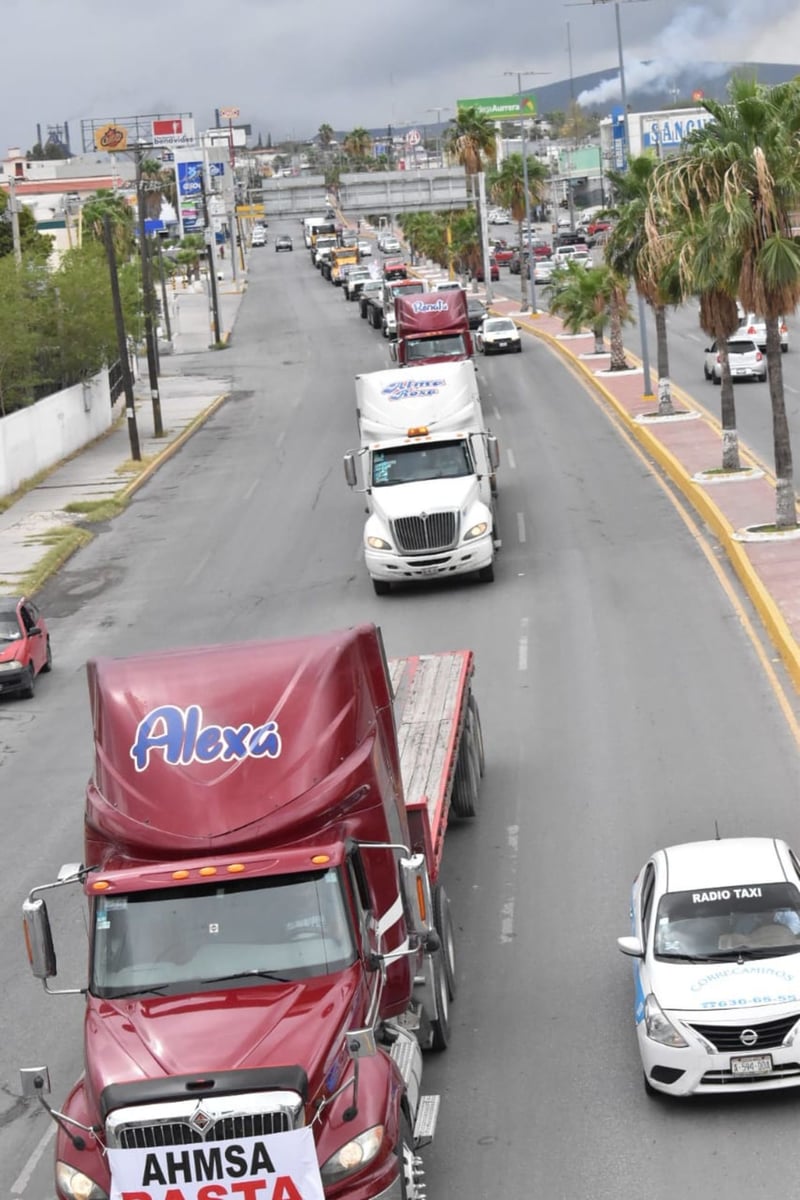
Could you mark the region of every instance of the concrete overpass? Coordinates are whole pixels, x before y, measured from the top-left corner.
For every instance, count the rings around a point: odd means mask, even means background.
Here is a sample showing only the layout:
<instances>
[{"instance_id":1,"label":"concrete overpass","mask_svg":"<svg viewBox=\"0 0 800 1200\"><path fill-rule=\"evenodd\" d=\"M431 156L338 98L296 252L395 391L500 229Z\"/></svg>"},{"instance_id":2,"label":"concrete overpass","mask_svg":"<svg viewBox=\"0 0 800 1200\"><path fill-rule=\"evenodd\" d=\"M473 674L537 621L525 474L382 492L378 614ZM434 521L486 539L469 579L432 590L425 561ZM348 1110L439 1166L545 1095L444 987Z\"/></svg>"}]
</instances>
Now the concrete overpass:
<instances>
[{"instance_id":1,"label":"concrete overpass","mask_svg":"<svg viewBox=\"0 0 800 1200\"><path fill-rule=\"evenodd\" d=\"M350 217L380 216L413 211L439 211L464 208L467 203L466 177L462 167L386 172L366 172L341 175L339 186L339 206ZM299 219L318 214L324 207L327 190L323 176L305 177L266 178L261 185L267 217L293 216ZM249 192L251 201L258 201L257 188Z\"/></svg>"}]
</instances>

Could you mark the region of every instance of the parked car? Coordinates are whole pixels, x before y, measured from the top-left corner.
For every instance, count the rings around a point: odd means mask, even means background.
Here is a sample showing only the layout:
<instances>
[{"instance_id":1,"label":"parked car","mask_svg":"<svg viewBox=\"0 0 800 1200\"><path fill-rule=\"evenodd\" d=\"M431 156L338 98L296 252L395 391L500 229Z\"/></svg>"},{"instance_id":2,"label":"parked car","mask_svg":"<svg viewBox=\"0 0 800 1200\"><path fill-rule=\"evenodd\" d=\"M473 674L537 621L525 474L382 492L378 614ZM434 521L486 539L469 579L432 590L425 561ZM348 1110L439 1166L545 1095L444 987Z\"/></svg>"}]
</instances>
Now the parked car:
<instances>
[{"instance_id":1,"label":"parked car","mask_svg":"<svg viewBox=\"0 0 800 1200\"><path fill-rule=\"evenodd\" d=\"M476 339L479 349L487 356L492 353L509 352L521 352L522 345L520 332L512 319L507 317L495 317L489 316L483 322L477 332Z\"/></svg>"},{"instance_id":2,"label":"parked car","mask_svg":"<svg viewBox=\"0 0 800 1200\"><path fill-rule=\"evenodd\" d=\"M478 330L489 313L484 303L477 297L469 296L467 302L469 329L474 330Z\"/></svg>"},{"instance_id":3,"label":"parked car","mask_svg":"<svg viewBox=\"0 0 800 1200\"><path fill-rule=\"evenodd\" d=\"M28 598L0 597L0 694L18 693L25 698L33 698L37 675L50 671L52 664L52 652L50 638L46 623L38 607Z\"/></svg>"},{"instance_id":4,"label":"parked car","mask_svg":"<svg viewBox=\"0 0 800 1200\"><path fill-rule=\"evenodd\" d=\"M744 338L736 335L727 341L728 356L731 375L734 379L747 378L764 382L767 377L767 364L765 356L751 337ZM721 362L716 340L705 351L704 371L705 379L717 385L721 385Z\"/></svg>"},{"instance_id":5,"label":"parked car","mask_svg":"<svg viewBox=\"0 0 800 1200\"><path fill-rule=\"evenodd\" d=\"M282 234L284 235L277 235L275 242L275 252L286 251L293 251L293 243L292 238L288 235Z\"/></svg>"},{"instance_id":6,"label":"parked car","mask_svg":"<svg viewBox=\"0 0 800 1200\"><path fill-rule=\"evenodd\" d=\"M746 313L741 304L737 300L737 308L740 324L735 336L752 338L763 352L766 352L766 345L767 339L765 319L752 312ZM789 337L788 328L784 317L778 317L782 353L788 352L789 344Z\"/></svg>"}]
</instances>

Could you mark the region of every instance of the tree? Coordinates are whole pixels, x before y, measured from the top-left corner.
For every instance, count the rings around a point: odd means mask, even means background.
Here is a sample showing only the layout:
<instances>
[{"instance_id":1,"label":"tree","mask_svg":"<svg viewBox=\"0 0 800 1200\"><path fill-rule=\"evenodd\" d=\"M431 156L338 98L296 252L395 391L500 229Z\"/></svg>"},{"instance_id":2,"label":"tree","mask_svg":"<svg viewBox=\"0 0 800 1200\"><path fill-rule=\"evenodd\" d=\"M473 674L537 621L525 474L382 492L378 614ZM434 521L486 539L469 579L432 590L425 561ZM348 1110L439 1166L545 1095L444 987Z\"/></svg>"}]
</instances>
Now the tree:
<instances>
[{"instance_id":1,"label":"tree","mask_svg":"<svg viewBox=\"0 0 800 1200\"><path fill-rule=\"evenodd\" d=\"M630 319L626 282L605 263L588 268L579 263L568 261L565 267L554 271L550 286L550 312L563 317L565 326L570 332L579 333L588 325L592 330L595 340L595 353L603 353L603 335L606 328L610 329L611 371L628 369L622 338L622 324Z\"/></svg>"},{"instance_id":2,"label":"tree","mask_svg":"<svg viewBox=\"0 0 800 1200\"><path fill-rule=\"evenodd\" d=\"M35 270L30 263L17 264L12 254L0 258L0 417L33 402L35 398L35 389L39 378L36 359L40 338L40 324L36 308L36 289L31 287L31 270Z\"/></svg>"},{"instance_id":3,"label":"tree","mask_svg":"<svg viewBox=\"0 0 800 1200\"><path fill-rule=\"evenodd\" d=\"M52 253L53 241L52 236L39 234L33 214L27 206L17 201L20 244L23 256L44 263ZM0 258L13 254L13 231L10 217L7 217L9 198L5 191L0 190Z\"/></svg>"},{"instance_id":4,"label":"tree","mask_svg":"<svg viewBox=\"0 0 800 1200\"><path fill-rule=\"evenodd\" d=\"M465 254L463 261L468 262L473 273L481 257L481 240L480 236L481 222L479 195L474 182L475 176L483 172L485 163L494 163L496 159L496 136L493 123L473 106L458 110L457 116L451 119L445 137L445 147L464 168L467 178L467 192L473 194L476 216L477 255L470 249Z\"/></svg>"},{"instance_id":5,"label":"tree","mask_svg":"<svg viewBox=\"0 0 800 1200\"><path fill-rule=\"evenodd\" d=\"M785 405L778 318L794 309L800 299L800 247L793 237L791 215L800 202L800 84L794 80L769 89L750 80L734 79L729 86L729 101L724 104L705 99L701 104L713 118L703 129L692 132L677 159L665 161L657 177L657 202L670 211L673 222L692 218L698 207L703 218L712 213L722 222L727 245L739 282L739 297L745 309L762 315L766 320L768 377L772 412L776 499L776 526L780 529L797 528L791 443Z\"/></svg>"},{"instance_id":6,"label":"tree","mask_svg":"<svg viewBox=\"0 0 800 1200\"><path fill-rule=\"evenodd\" d=\"M490 186L490 193L494 202L509 210L513 219L517 221L518 229L518 243L522 252L523 239L522 225L526 215L525 175L522 155L514 153L508 156L494 177ZM547 168L539 159L528 157L527 169L528 175L528 206L541 204L548 179ZM521 304L524 308L527 303L527 275L525 269L520 270L521 291Z\"/></svg>"},{"instance_id":7,"label":"tree","mask_svg":"<svg viewBox=\"0 0 800 1200\"><path fill-rule=\"evenodd\" d=\"M81 215L82 219L83 236L102 245L104 236L104 217L107 212L111 221L115 251L119 263L124 263L131 257L134 246L134 210L123 197L107 189L100 189L84 204Z\"/></svg>"},{"instance_id":8,"label":"tree","mask_svg":"<svg viewBox=\"0 0 800 1200\"><path fill-rule=\"evenodd\" d=\"M608 237L605 248L605 260L619 274L632 281L636 290L652 308L656 327L659 415L674 415L671 395L666 311L668 305L678 304L683 299L677 263L661 257L655 262L648 239L648 221L655 237L659 222L665 219L656 204L651 204L652 183L657 161L648 154L631 158L626 174L609 170L607 176L615 192L615 207L609 211L615 219L615 224Z\"/></svg>"},{"instance_id":9,"label":"tree","mask_svg":"<svg viewBox=\"0 0 800 1200\"><path fill-rule=\"evenodd\" d=\"M329 150L334 139L334 131L331 125L327 123L323 123L319 128L317 137L320 145L325 151Z\"/></svg>"},{"instance_id":10,"label":"tree","mask_svg":"<svg viewBox=\"0 0 800 1200\"><path fill-rule=\"evenodd\" d=\"M343 148L346 154L353 158L358 160L368 158L372 147L372 138L368 131L362 127L355 127L345 138L343 144Z\"/></svg>"}]
</instances>

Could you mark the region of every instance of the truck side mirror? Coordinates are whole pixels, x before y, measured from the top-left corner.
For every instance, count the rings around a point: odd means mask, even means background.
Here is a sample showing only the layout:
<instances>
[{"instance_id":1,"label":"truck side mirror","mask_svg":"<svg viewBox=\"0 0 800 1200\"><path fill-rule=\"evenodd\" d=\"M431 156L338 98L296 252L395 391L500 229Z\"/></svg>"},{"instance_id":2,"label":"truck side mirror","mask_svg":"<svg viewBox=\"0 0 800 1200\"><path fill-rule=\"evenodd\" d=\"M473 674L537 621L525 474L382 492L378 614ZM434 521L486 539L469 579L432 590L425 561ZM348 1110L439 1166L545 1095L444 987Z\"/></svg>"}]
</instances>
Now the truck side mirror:
<instances>
[{"instance_id":1,"label":"truck side mirror","mask_svg":"<svg viewBox=\"0 0 800 1200\"><path fill-rule=\"evenodd\" d=\"M352 452L348 452L343 459L344 473L347 484L351 489L356 487L357 482L357 474L355 462L355 457Z\"/></svg>"},{"instance_id":2,"label":"truck side mirror","mask_svg":"<svg viewBox=\"0 0 800 1200\"><path fill-rule=\"evenodd\" d=\"M409 931L427 940L434 930L430 882L424 855L417 853L408 858L401 858L399 862L401 891L407 924Z\"/></svg>"},{"instance_id":3,"label":"truck side mirror","mask_svg":"<svg viewBox=\"0 0 800 1200\"><path fill-rule=\"evenodd\" d=\"M497 470L500 464L499 444L496 436L492 434L487 434L487 446L490 464L493 470Z\"/></svg>"},{"instance_id":4,"label":"truck side mirror","mask_svg":"<svg viewBox=\"0 0 800 1200\"><path fill-rule=\"evenodd\" d=\"M44 980L57 976L57 962L46 904L43 899L29 897L23 903L23 927L27 954L34 977Z\"/></svg>"},{"instance_id":5,"label":"truck side mirror","mask_svg":"<svg viewBox=\"0 0 800 1200\"><path fill-rule=\"evenodd\" d=\"M395 363L397 360L397 341L390 341L389 350L390 357Z\"/></svg>"}]
</instances>

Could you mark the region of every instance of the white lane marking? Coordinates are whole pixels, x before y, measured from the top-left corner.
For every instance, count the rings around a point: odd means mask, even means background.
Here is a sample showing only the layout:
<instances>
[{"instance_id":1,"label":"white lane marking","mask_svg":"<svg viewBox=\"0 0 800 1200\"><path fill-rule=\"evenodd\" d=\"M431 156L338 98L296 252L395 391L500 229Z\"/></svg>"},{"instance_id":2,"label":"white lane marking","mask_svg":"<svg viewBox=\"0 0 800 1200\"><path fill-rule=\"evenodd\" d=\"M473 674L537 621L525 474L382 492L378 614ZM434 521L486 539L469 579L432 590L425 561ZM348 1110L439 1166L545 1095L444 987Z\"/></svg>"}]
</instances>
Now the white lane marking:
<instances>
[{"instance_id":1,"label":"white lane marking","mask_svg":"<svg viewBox=\"0 0 800 1200\"><path fill-rule=\"evenodd\" d=\"M501 910L501 926L500 937L501 943L507 944L513 941L515 934L514 930L515 902L513 894L516 880L518 859L519 829L518 825L509 825L507 829L507 837L510 854L510 873L509 888L512 893L504 903Z\"/></svg>"},{"instance_id":2,"label":"white lane marking","mask_svg":"<svg viewBox=\"0 0 800 1200\"><path fill-rule=\"evenodd\" d=\"M526 533L524 513L518 511L517 516L518 536L521 543L526 543Z\"/></svg>"},{"instance_id":3,"label":"white lane marking","mask_svg":"<svg viewBox=\"0 0 800 1200\"><path fill-rule=\"evenodd\" d=\"M243 498L243 502L247 502L252 496L258 486L260 482L260 478L255 478L247 490Z\"/></svg>"},{"instance_id":4,"label":"white lane marking","mask_svg":"<svg viewBox=\"0 0 800 1200\"><path fill-rule=\"evenodd\" d=\"M54 1136L56 1131L55 1123L49 1123L39 1142L30 1155L17 1178L11 1185L11 1194L20 1195L26 1190L32 1174L48 1145Z\"/></svg>"},{"instance_id":5,"label":"white lane marking","mask_svg":"<svg viewBox=\"0 0 800 1200\"><path fill-rule=\"evenodd\" d=\"M506 450L509 468L512 470L516 468L516 461L513 452L510 448Z\"/></svg>"},{"instance_id":6,"label":"white lane marking","mask_svg":"<svg viewBox=\"0 0 800 1200\"><path fill-rule=\"evenodd\" d=\"M282 446L285 439L286 435L285 431L281 431L276 440L276 449L280 450Z\"/></svg>"},{"instance_id":7,"label":"white lane marking","mask_svg":"<svg viewBox=\"0 0 800 1200\"><path fill-rule=\"evenodd\" d=\"M521 671L526 671L528 666L528 618L523 618L521 622L520 634L518 641L518 669Z\"/></svg>"},{"instance_id":8,"label":"white lane marking","mask_svg":"<svg viewBox=\"0 0 800 1200\"><path fill-rule=\"evenodd\" d=\"M196 563L186 578L186 583L191 585L205 568L210 560L212 552L209 551Z\"/></svg>"},{"instance_id":9,"label":"white lane marking","mask_svg":"<svg viewBox=\"0 0 800 1200\"><path fill-rule=\"evenodd\" d=\"M502 416L496 405L493 408L493 414L496 420L500 421L502 420Z\"/></svg>"}]
</instances>

